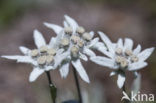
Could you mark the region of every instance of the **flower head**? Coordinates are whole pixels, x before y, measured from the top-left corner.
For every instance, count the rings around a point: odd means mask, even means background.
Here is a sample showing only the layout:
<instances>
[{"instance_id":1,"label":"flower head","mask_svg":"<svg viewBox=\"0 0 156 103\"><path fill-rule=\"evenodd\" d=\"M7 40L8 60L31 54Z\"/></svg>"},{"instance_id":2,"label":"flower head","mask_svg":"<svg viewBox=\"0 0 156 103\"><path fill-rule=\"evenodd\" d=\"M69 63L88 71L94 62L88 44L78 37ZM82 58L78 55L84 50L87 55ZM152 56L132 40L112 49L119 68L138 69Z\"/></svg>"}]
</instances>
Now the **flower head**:
<instances>
[{"instance_id":1,"label":"flower head","mask_svg":"<svg viewBox=\"0 0 156 103\"><path fill-rule=\"evenodd\" d=\"M70 52L69 56L68 57L68 62L65 62L60 68L60 72L62 76L62 77L66 77L68 75L69 67L69 66L70 61L75 68L76 68L81 77L84 81L89 82L89 79L87 74L80 61L80 59L83 59L84 61L88 61L88 59L86 55L91 56L95 56L95 53L90 49L93 48L97 48L99 44L99 38L93 38L94 34L94 32L87 32L84 27L78 25L78 24L75 20L70 17L66 15L65 14L64 26L65 27L63 27L53 24L48 23L44 23L47 27L55 31L56 34L60 36L59 37L58 41L60 42L59 45L60 47L66 51Z\"/></svg>"},{"instance_id":2,"label":"flower head","mask_svg":"<svg viewBox=\"0 0 156 103\"><path fill-rule=\"evenodd\" d=\"M56 47L56 44L54 40L57 38L51 38L51 40L49 44L46 44L46 42L42 35L38 30L34 30L34 40L37 47L37 48L31 50L25 47L21 46L20 47L21 52L25 55L23 56L19 55L9 56L1 56L4 58L15 60L17 60L17 62L27 63L32 64L33 68L34 68L30 75L29 80L31 82L35 81L43 72L48 71L52 69L56 69L60 64L62 61L67 55L67 53L63 53L63 49L60 49Z\"/></svg>"},{"instance_id":3,"label":"flower head","mask_svg":"<svg viewBox=\"0 0 156 103\"><path fill-rule=\"evenodd\" d=\"M100 49L98 50L108 57L101 56L91 57L91 60L96 63L102 66L105 66L110 68L114 70L110 75L112 76L113 75L118 74L118 78L117 83L120 89L122 87L125 81L125 72L126 70L130 71L134 71L134 72L144 67L148 65L147 64L146 59L151 55L154 50L154 47L146 49L142 51L141 52L141 47L139 44L134 50L133 47L133 42L130 38L126 38L124 44L122 38L118 39L117 43L112 43L110 40L104 33L100 32L99 33L99 34L101 38L102 39L104 44L105 44L106 48L101 50Z\"/></svg>"}]
</instances>

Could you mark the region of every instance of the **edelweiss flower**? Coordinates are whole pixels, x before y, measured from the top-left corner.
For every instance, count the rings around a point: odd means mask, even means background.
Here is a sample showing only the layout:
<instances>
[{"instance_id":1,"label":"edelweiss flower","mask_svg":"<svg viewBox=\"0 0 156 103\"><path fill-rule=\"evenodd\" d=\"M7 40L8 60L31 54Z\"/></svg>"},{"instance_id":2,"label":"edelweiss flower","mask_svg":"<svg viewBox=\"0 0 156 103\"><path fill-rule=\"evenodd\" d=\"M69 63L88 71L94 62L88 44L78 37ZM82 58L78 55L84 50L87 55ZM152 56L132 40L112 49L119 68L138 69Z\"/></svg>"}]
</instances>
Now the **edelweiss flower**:
<instances>
[{"instance_id":1,"label":"edelweiss flower","mask_svg":"<svg viewBox=\"0 0 156 103\"><path fill-rule=\"evenodd\" d=\"M151 55L154 50L154 47L146 49L141 52L141 47L139 44L133 51L133 41L131 39L127 38L126 37L125 42L123 45L123 40L120 38L115 44L111 42L109 38L103 33L102 32L98 32L105 45L107 48L108 49L104 49L99 51L103 53L103 54L107 56L108 57L101 56L91 57L91 60L96 63L102 66L105 66L110 68L114 70L115 71L111 72L110 76L117 74L118 76L118 78L117 83L119 88L122 88L124 84L125 80L125 72L126 70L130 71L134 71L134 72L135 74L138 72L135 72L136 71L146 66L147 66L147 62L145 60Z\"/></svg>"},{"instance_id":2,"label":"edelweiss flower","mask_svg":"<svg viewBox=\"0 0 156 103\"><path fill-rule=\"evenodd\" d=\"M38 30L34 30L34 40L37 47L37 49L35 49L31 50L25 47L21 46L19 47L21 51L24 55L24 56L19 55L9 56L3 56L1 57L13 60L17 60L17 62L26 63L32 64L34 69L33 70L30 75L29 80L31 82L35 81L43 72L48 71L52 69L56 69L58 66L62 61L68 54L67 52L65 53L63 53L63 49L60 49L56 47L55 39L57 38L51 38L51 40L49 44L50 45L46 44L46 42L42 35Z\"/></svg>"},{"instance_id":3,"label":"edelweiss flower","mask_svg":"<svg viewBox=\"0 0 156 103\"><path fill-rule=\"evenodd\" d=\"M94 32L86 32L86 31L83 27L79 26L75 20L66 15L65 16L64 27L59 26L54 24L44 23L47 27L55 31L56 34L60 36L59 37L58 41L60 42L59 45L62 48L66 51L70 52L70 55L68 56L68 60L61 65L60 70L61 76L65 78L68 74L69 70L69 65L70 61L77 71L82 79L87 82L89 82L89 79L87 74L85 70L80 61L80 59L83 59L84 61L88 61L88 59L86 55L84 54L87 54L89 56L95 56L95 53L90 49L93 48L97 48L98 50L99 45L101 45L102 44L98 42L99 40L99 38L94 38L93 40Z\"/></svg>"}]
</instances>

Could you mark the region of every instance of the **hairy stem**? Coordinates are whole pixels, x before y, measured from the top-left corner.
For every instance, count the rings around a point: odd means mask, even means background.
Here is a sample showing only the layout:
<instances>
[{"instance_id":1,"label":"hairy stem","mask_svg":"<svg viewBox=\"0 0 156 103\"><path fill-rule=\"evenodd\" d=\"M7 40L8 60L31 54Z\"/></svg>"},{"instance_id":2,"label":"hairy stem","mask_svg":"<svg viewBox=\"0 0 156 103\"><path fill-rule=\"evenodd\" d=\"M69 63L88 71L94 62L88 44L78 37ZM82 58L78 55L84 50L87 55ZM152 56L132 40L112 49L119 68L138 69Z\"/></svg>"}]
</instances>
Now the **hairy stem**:
<instances>
[{"instance_id":1,"label":"hairy stem","mask_svg":"<svg viewBox=\"0 0 156 103\"><path fill-rule=\"evenodd\" d=\"M77 73L74 66L72 66L73 70L74 78L75 78L75 82L77 89L79 99L79 103L84 103L82 101L82 97L81 93L80 86L78 78Z\"/></svg>"},{"instance_id":2,"label":"hairy stem","mask_svg":"<svg viewBox=\"0 0 156 103\"><path fill-rule=\"evenodd\" d=\"M46 72L48 79L49 85L51 96L53 103L56 103L56 101L57 89L53 84L51 79L50 72L48 71Z\"/></svg>"}]
</instances>

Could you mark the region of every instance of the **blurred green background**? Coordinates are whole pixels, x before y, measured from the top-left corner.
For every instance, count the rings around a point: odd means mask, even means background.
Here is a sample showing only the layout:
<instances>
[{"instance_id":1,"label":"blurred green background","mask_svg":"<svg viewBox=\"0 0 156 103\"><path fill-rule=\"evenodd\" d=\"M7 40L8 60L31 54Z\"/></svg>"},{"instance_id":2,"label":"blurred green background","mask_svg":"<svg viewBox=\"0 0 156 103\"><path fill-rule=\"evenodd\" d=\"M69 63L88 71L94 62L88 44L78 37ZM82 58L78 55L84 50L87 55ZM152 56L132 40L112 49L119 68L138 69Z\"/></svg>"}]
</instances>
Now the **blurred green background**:
<instances>
[{"instance_id":1,"label":"blurred green background","mask_svg":"<svg viewBox=\"0 0 156 103\"><path fill-rule=\"evenodd\" d=\"M49 41L51 36L55 36L54 32L50 30L43 26L43 22L48 22L57 24L62 25L63 15L66 14L74 18L81 25L85 27L88 31L92 30L97 31L102 31L106 33L111 38L113 42L116 42L119 37L123 38L128 37L132 38L135 42L135 45L141 44L143 49L149 47L156 46L156 0L0 0L0 55L8 55L21 54L17 47L22 45L31 48L35 48L32 35L34 29L38 28L37 29L42 32L45 38ZM48 82L45 75L42 75L37 81L33 83L29 83L28 80L29 74L32 70L30 65L22 64L16 64L16 62L3 59L0 59L0 103L51 103L50 96L48 89ZM121 90L118 89L116 85L116 78L110 78L109 76L110 70L106 68L97 65L91 62L87 65L84 61L84 65L88 73L91 80L91 84L87 84L82 81L81 82L84 97L88 99L84 100L89 103L119 103L122 95ZM149 65L145 68L139 71L142 73L142 84L141 93L151 93L156 95L156 53L155 51L148 60ZM61 79L58 70L52 72L52 78L55 83L59 89L58 97L58 101L77 98L72 73L65 79ZM127 85L129 89L134 78L131 73L127 73L128 76ZM96 100L96 102L92 100Z\"/></svg>"}]
</instances>

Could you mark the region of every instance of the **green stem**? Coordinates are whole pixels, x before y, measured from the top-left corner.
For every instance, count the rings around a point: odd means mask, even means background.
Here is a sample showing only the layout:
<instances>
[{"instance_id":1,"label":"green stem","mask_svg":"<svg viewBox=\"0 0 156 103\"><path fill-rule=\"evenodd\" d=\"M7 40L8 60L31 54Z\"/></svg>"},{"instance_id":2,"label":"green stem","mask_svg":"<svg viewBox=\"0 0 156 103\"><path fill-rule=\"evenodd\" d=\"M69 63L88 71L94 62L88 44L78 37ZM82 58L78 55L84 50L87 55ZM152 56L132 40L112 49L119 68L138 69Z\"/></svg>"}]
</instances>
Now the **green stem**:
<instances>
[{"instance_id":1,"label":"green stem","mask_svg":"<svg viewBox=\"0 0 156 103\"><path fill-rule=\"evenodd\" d=\"M50 72L48 71L46 72L48 79L49 85L51 96L53 103L56 103L57 89L53 84L51 79Z\"/></svg>"},{"instance_id":2,"label":"green stem","mask_svg":"<svg viewBox=\"0 0 156 103\"><path fill-rule=\"evenodd\" d=\"M73 70L74 78L75 78L75 82L77 89L79 99L79 103L83 103L82 98L80 87L79 81L78 78L77 73L74 66L72 66Z\"/></svg>"}]
</instances>

